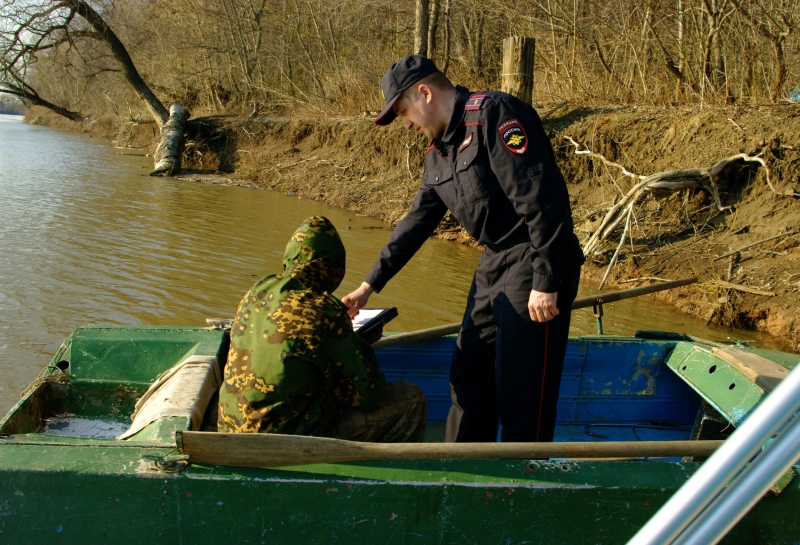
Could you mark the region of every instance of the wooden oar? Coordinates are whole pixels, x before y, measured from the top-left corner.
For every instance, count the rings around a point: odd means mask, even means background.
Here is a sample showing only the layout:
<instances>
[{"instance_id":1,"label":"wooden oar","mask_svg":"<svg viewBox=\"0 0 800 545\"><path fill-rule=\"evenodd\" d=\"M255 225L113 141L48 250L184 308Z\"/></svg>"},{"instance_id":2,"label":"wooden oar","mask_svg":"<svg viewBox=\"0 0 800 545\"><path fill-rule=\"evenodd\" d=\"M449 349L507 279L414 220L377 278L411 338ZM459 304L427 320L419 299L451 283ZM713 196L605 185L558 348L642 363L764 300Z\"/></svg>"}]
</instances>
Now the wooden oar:
<instances>
[{"instance_id":1,"label":"wooden oar","mask_svg":"<svg viewBox=\"0 0 800 545\"><path fill-rule=\"evenodd\" d=\"M605 304L643 295L684 286L695 283L699 280L693 277L651 285L594 295L577 299L572 304L572 310L589 307L599 303ZM446 325L384 337L372 345L373 349L401 344L426 341L432 340L447 335L457 333L460 329L460 322Z\"/></svg>"},{"instance_id":2,"label":"wooden oar","mask_svg":"<svg viewBox=\"0 0 800 545\"><path fill-rule=\"evenodd\" d=\"M274 467L367 460L406 459L541 459L556 458L583 459L649 457L710 456L724 441L684 441L501 443L370 443L326 438L273 434L242 434L184 431L177 431L177 444L182 454L189 455L191 462L206 464L243 467Z\"/></svg>"}]
</instances>

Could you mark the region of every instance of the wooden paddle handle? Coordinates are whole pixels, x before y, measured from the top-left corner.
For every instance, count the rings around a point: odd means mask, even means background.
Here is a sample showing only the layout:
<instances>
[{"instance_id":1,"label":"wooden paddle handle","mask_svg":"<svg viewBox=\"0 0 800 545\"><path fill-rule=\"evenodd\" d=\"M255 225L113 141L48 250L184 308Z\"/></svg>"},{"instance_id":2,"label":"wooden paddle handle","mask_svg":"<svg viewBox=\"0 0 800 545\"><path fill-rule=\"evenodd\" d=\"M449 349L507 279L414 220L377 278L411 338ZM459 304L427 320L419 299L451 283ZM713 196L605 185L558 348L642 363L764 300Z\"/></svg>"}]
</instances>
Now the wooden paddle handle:
<instances>
[{"instance_id":1,"label":"wooden paddle handle","mask_svg":"<svg viewBox=\"0 0 800 545\"><path fill-rule=\"evenodd\" d=\"M367 460L402 459L492 459L607 458L698 456L709 456L724 441L681 441L502 443L370 443L325 438L275 434L241 434L183 431L175 433L181 454L190 455L190 462L216 465L246 467L274 467Z\"/></svg>"}]
</instances>

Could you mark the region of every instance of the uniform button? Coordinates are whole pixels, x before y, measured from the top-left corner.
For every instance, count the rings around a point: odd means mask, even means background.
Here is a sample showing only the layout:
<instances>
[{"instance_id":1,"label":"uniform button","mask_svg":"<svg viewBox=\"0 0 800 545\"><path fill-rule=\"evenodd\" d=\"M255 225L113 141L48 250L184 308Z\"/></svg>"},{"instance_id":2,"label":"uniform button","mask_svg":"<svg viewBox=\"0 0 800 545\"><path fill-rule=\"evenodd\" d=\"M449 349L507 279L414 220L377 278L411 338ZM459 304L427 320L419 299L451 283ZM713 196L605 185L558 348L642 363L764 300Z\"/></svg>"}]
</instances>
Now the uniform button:
<instances>
[{"instance_id":1,"label":"uniform button","mask_svg":"<svg viewBox=\"0 0 800 545\"><path fill-rule=\"evenodd\" d=\"M466 166L467 164L466 160L465 162L464 160L463 165Z\"/></svg>"},{"instance_id":2,"label":"uniform button","mask_svg":"<svg viewBox=\"0 0 800 545\"><path fill-rule=\"evenodd\" d=\"M435 180L437 183L439 181L439 177L436 177Z\"/></svg>"}]
</instances>

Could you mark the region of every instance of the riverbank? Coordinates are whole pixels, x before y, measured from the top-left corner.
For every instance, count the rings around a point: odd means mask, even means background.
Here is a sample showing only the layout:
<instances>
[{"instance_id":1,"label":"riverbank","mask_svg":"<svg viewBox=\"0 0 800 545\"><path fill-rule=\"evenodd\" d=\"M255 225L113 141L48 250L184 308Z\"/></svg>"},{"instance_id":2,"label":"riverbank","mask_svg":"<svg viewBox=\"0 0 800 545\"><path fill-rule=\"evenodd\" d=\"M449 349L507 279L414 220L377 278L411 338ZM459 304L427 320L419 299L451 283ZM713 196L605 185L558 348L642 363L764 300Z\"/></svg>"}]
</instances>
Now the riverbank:
<instances>
[{"instance_id":1,"label":"riverbank","mask_svg":"<svg viewBox=\"0 0 800 545\"><path fill-rule=\"evenodd\" d=\"M672 279L697 275L701 284L654 296L686 312L715 324L763 331L783 340L788 350L800 351L800 233L800 199L777 194L790 191L800 192L800 105L789 104L742 108L677 108L669 110L638 107L592 109L563 107L544 121L569 186L577 235L585 241L598 226L606 210L638 181L595 158L577 154L567 137L633 173L644 175L675 169L707 167L738 153L762 156L769 171L755 163L735 162L725 168L717 181L722 206L731 208L720 212L708 192L697 189L648 196L634 210L629 240L621 247L617 263L609 277L608 286L631 287L659 278ZM217 138L190 144L186 153L190 166L206 173L182 174L187 179L261 187L292 193L395 223L405 213L419 186L426 142L395 124L385 129L376 128L367 117L315 120L217 117L205 119L219 129ZM131 146L152 146L155 126L117 127L109 120L80 127L58 120L58 127L83 130ZM584 266L584 277L601 280L618 244L621 230L611 235ZM466 244L475 244L452 219L440 226L438 237ZM41 124L52 124L50 117L35 111Z\"/></svg>"}]
</instances>

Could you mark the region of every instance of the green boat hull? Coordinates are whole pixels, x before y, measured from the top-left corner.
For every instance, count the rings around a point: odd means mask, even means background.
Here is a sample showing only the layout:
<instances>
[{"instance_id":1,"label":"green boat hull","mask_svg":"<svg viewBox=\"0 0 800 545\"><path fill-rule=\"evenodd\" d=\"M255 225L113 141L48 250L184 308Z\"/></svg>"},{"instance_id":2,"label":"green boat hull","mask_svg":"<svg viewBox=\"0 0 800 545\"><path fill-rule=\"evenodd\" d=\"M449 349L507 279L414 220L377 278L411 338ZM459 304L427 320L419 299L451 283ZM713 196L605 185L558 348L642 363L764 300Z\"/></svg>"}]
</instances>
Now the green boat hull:
<instances>
[{"instance_id":1,"label":"green boat hull","mask_svg":"<svg viewBox=\"0 0 800 545\"><path fill-rule=\"evenodd\" d=\"M231 543L503 543L625 543L700 466L699 462L664 460L601 461L532 460L394 460L257 469L187 464L175 449L174 432L188 424L175 418L153 423L129 441L59 436L40 432L44 420L57 414L120 420L131 414L134 402L158 374L190 354L210 354L224 360L228 340L224 332L189 328L131 328L109 327L78 329L19 404L0 423L0 543L210 543L216 539ZM794 543L800 541L800 523L795 516L800 506L800 486L793 480L771 497L763 498L725 539L725 543ZM687 341L647 341L671 344L670 353L684 362L691 351ZM728 408L733 414L742 403L753 405L752 390ZM618 339L619 343L645 343L640 339ZM591 339L581 342L591 347L602 341ZM69 361L67 372L57 364Z\"/></svg>"}]
</instances>

